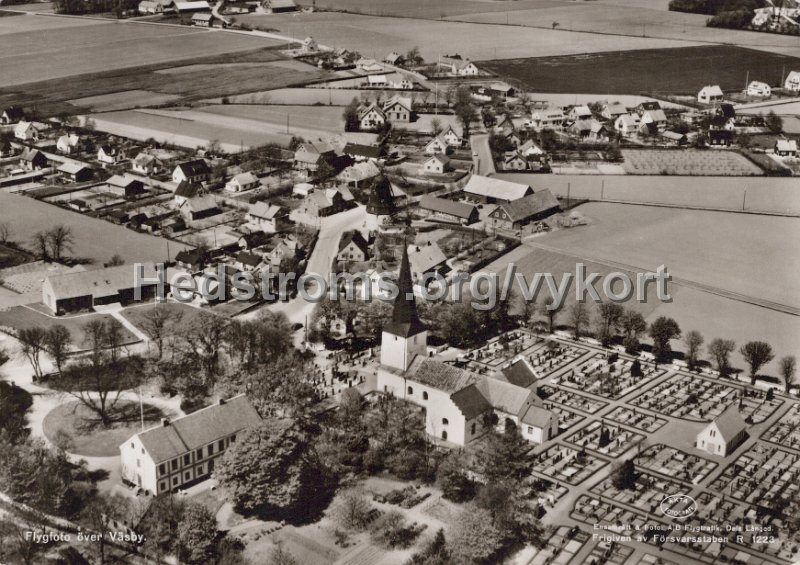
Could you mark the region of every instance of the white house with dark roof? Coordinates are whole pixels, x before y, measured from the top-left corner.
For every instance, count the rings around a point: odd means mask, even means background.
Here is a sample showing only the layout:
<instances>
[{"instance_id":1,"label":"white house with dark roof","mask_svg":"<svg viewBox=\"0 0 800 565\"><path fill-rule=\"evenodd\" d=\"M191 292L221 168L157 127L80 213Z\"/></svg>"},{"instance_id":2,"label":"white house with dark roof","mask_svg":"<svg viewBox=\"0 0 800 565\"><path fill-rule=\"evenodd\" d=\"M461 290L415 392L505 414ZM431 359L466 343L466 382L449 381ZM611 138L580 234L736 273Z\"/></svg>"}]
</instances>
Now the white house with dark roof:
<instances>
[{"instance_id":1,"label":"white house with dark roof","mask_svg":"<svg viewBox=\"0 0 800 565\"><path fill-rule=\"evenodd\" d=\"M726 457L735 451L748 437L746 424L739 412L738 404L734 403L698 433L695 446L712 454L722 457Z\"/></svg>"},{"instance_id":2,"label":"white house with dark roof","mask_svg":"<svg viewBox=\"0 0 800 565\"><path fill-rule=\"evenodd\" d=\"M197 159L178 164L173 171L172 178L173 182L178 183L185 181L196 183L206 182L210 177L211 171L205 160L201 159Z\"/></svg>"},{"instance_id":3,"label":"white house with dark roof","mask_svg":"<svg viewBox=\"0 0 800 565\"><path fill-rule=\"evenodd\" d=\"M210 476L214 469L215 463L236 440L237 434L260 423L261 418L244 394L218 403L172 421L163 420L161 424L136 434L120 446L121 475L124 480L154 495L174 491Z\"/></svg>"}]
</instances>

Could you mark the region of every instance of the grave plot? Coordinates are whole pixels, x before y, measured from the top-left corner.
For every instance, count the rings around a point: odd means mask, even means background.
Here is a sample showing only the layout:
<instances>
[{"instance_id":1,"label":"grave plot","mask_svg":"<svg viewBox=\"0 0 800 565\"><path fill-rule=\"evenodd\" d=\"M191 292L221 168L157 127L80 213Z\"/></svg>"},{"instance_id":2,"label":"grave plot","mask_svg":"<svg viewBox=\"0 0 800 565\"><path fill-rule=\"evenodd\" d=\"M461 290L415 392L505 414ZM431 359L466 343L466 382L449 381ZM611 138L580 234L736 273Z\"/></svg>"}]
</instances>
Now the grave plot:
<instances>
[{"instance_id":1,"label":"grave plot","mask_svg":"<svg viewBox=\"0 0 800 565\"><path fill-rule=\"evenodd\" d=\"M559 429L559 434L564 433L585 419L584 416L574 411L563 406L545 401L543 406L547 409L553 411L558 415Z\"/></svg>"},{"instance_id":2,"label":"grave plot","mask_svg":"<svg viewBox=\"0 0 800 565\"><path fill-rule=\"evenodd\" d=\"M609 500L634 507L651 514L658 512L660 503L668 496L685 492L687 488L678 482L640 471L636 477L635 489L619 488L614 485L614 473L591 487L590 492Z\"/></svg>"},{"instance_id":3,"label":"grave plot","mask_svg":"<svg viewBox=\"0 0 800 565\"><path fill-rule=\"evenodd\" d=\"M663 558L649 553L645 553L635 565L680 565L678 562Z\"/></svg>"},{"instance_id":4,"label":"grave plot","mask_svg":"<svg viewBox=\"0 0 800 565\"><path fill-rule=\"evenodd\" d=\"M608 564L623 565L635 550L631 547L623 545L617 542L601 540L592 550L586 560L587 563L603 563Z\"/></svg>"},{"instance_id":5,"label":"grave plot","mask_svg":"<svg viewBox=\"0 0 800 565\"><path fill-rule=\"evenodd\" d=\"M591 538L589 534L576 527L560 526L548 540L543 548L534 550L536 551L531 557L530 563L549 563L564 564L569 563L582 548Z\"/></svg>"},{"instance_id":6,"label":"grave plot","mask_svg":"<svg viewBox=\"0 0 800 565\"><path fill-rule=\"evenodd\" d=\"M569 345L554 341L548 341L546 347L536 351L528 356L528 361L534 369L545 374L551 374L560 370L588 353L587 349L573 345Z\"/></svg>"},{"instance_id":7,"label":"grave plot","mask_svg":"<svg viewBox=\"0 0 800 565\"><path fill-rule=\"evenodd\" d=\"M571 485L577 485L592 475L604 466L606 462L578 449L557 444L536 455L534 470L554 480L565 482Z\"/></svg>"},{"instance_id":8,"label":"grave plot","mask_svg":"<svg viewBox=\"0 0 800 565\"><path fill-rule=\"evenodd\" d=\"M606 407L608 403L601 400L581 395L568 390L557 388L549 385L545 385L536 390L538 395L548 401L560 404L570 408L593 414Z\"/></svg>"},{"instance_id":9,"label":"grave plot","mask_svg":"<svg viewBox=\"0 0 800 565\"><path fill-rule=\"evenodd\" d=\"M668 421L650 414L625 406L619 406L604 418L621 424L641 430L648 433L653 433L665 425Z\"/></svg>"},{"instance_id":10,"label":"grave plot","mask_svg":"<svg viewBox=\"0 0 800 565\"><path fill-rule=\"evenodd\" d=\"M642 367L640 363L620 358L616 355L611 355L608 360L601 354L595 354L575 367L552 380L552 384L556 384L611 399L618 399L664 373L651 367Z\"/></svg>"},{"instance_id":11,"label":"grave plot","mask_svg":"<svg viewBox=\"0 0 800 565\"><path fill-rule=\"evenodd\" d=\"M566 441L587 449L606 455L617 457L645 438L643 434L636 433L614 425L598 421L594 421L587 426L577 431L566 439Z\"/></svg>"},{"instance_id":12,"label":"grave plot","mask_svg":"<svg viewBox=\"0 0 800 565\"><path fill-rule=\"evenodd\" d=\"M739 402L743 416L750 423L757 423L769 417L783 401L771 398L769 394L758 390L751 391L731 384L717 382L694 375L676 374L630 401L629 404L667 415L694 421L710 421L714 419L735 402Z\"/></svg>"},{"instance_id":13,"label":"grave plot","mask_svg":"<svg viewBox=\"0 0 800 565\"><path fill-rule=\"evenodd\" d=\"M533 496L537 497L539 505L546 511L548 508L552 508L563 496L569 492L568 488L562 485L558 485L552 481L547 480L543 478L536 478L531 485Z\"/></svg>"},{"instance_id":14,"label":"grave plot","mask_svg":"<svg viewBox=\"0 0 800 565\"><path fill-rule=\"evenodd\" d=\"M795 449L800 449L800 404L795 404L792 408L765 432L761 437L767 441Z\"/></svg>"},{"instance_id":15,"label":"grave plot","mask_svg":"<svg viewBox=\"0 0 800 565\"><path fill-rule=\"evenodd\" d=\"M583 494L576 502L570 515L574 519L592 525L609 525L618 524L622 526L608 531L608 533L623 536L636 536L642 534L647 522L644 515L639 513L628 510L592 495Z\"/></svg>"},{"instance_id":16,"label":"grave plot","mask_svg":"<svg viewBox=\"0 0 800 565\"><path fill-rule=\"evenodd\" d=\"M491 340L484 345L469 352L467 357L474 361L485 365L489 368L498 368L521 353L534 354L546 348L546 343L527 332L518 330L505 333Z\"/></svg>"},{"instance_id":17,"label":"grave plot","mask_svg":"<svg viewBox=\"0 0 800 565\"><path fill-rule=\"evenodd\" d=\"M689 454L663 444L658 444L649 447L636 456L635 463L638 467L690 483L697 484L716 468L716 463L704 458Z\"/></svg>"}]
</instances>

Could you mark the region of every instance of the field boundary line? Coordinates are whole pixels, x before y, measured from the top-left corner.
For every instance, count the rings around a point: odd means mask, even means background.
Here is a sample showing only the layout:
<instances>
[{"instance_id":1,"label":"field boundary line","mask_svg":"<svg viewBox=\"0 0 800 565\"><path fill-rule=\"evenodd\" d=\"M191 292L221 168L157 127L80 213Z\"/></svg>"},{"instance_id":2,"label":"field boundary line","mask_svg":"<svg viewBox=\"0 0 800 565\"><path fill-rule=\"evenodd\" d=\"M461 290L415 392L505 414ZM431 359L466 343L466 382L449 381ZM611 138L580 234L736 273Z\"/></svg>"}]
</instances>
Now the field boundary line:
<instances>
[{"instance_id":1,"label":"field boundary line","mask_svg":"<svg viewBox=\"0 0 800 565\"><path fill-rule=\"evenodd\" d=\"M800 212L782 212L766 210L744 210L732 208L721 208L715 207L695 206L687 204L672 204L664 203L635 201L612 199L603 199L583 198L586 200L592 202L620 204L670 208L694 210L728 213L774 216L779 217L800 218Z\"/></svg>"}]
</instances>

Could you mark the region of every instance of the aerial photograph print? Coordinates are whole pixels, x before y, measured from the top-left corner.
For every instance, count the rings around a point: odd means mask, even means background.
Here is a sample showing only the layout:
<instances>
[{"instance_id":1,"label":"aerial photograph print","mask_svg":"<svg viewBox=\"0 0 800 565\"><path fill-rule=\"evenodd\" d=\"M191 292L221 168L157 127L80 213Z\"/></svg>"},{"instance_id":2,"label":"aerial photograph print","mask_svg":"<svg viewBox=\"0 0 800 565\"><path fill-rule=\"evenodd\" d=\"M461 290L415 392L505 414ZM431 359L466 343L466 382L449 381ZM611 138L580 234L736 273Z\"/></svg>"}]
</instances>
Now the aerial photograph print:
<instances>
[{"instance_id":1,"label":"aerial photograph print","mask_svg":"<svg viewBox=\"0 0 800 565\"><path fill-rule=\"evenodd\" d=\"M800 565L800 0L0 0L0 565Z\"/></svg>"}]
</instances>

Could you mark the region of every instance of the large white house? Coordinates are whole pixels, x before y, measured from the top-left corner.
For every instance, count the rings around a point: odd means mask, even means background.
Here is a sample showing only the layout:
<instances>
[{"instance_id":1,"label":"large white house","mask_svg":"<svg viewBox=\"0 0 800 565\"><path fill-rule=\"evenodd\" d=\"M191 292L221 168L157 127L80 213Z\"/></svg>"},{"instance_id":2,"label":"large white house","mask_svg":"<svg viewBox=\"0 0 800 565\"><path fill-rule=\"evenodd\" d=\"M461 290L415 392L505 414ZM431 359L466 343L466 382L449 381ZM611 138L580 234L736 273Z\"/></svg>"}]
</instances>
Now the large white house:
<instances>
[{"instance_id":1,"label":"large white house","mask_svg":"<svg viewBox=\"0 0 800 565\"><path fill-rule=\"evenodd\" d=\"M696 447L714 455L725 457L734 452L737 447L747 439L746 424L739 413L738 406L735 402L697 434Z\"/></svg>"},{"instance_id":2,"label":"large white house","mask_svg":"<svg viewBox=\"0 0 800 565\"><path fill-rule=\"evenodd\" d=\"M795 92L800 92L800 71L791 71L788 75L785 80L784 87L787 90Z\"/></svg>"},{"instance_id":3,"label":"large white house","mask_svg":"<svg viewBox=\"0 0 800 565\"><path fill-rule=\"evenodd\" d=\"M771 87L766 83L759 81L752 81L748 86L746 92L747 96L764 97L771 97Z\"/></svg>"},{"instance_id":4,"label":"large white house","mask_svg":"<svg viewBox=\"0 0 800 565\"><path fill-rule=\"evenodd\" d=\"M702 87L698 94L698 102L705 104L710 104L722 102L724 95L719 85L710 85Z\"/></svg>"},{"instance_id":5,"label":"large white house","mask_svg":"<svg viewBox=\"0 0 800 565\"><path fill-rule=\"evenodd\" d=\"M121 477L152 495L173 491L210 476L214 469L215 462L236 439L238 433L259 423L261 419L246 396L240 395L202 409L173 421L163 420L161 424L136 434L120 446L121 466Z\"/></svg>"},{"instance_id":6,"label":"large white house","mask_svg":"<svg viewBox=\"0 0 800 565\"><path fill-rule=\"evenodd\" d=\"M544 408L541 401L532 390L513 384L506 376L492 377L481 375L427 358L427 329L418 317L412 291L412 283L407 250L403 256L397 283L399 292L395 301L391 320L383 329L380 362L377 378L377 391L414 403L425 408L425 426L427 435L462 446L482 436L494 425L502 428L517 427L528 441L539 443L552 439L558 432L558 418L554 413Z\"/></svg>"}]
</instances>

